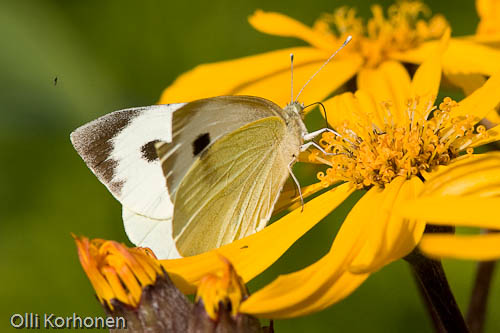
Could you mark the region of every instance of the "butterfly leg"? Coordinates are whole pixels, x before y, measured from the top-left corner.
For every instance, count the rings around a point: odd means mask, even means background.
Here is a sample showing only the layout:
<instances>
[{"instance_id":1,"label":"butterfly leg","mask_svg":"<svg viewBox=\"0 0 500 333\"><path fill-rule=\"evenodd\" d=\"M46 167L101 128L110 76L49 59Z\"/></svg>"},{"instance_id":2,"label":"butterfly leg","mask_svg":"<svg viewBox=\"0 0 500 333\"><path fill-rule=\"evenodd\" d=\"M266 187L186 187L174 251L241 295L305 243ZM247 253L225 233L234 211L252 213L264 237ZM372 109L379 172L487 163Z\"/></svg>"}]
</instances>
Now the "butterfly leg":
<instances>
[{"instance_id":1,"label":"butterfly leg","mask_svg":"<svg viewBox=\"0 0 500 333\"><path fill-rule=\"evenodd\" d=\"M325 151L322 147L315 142L313 141L311 141L304 144L300 147L300 151L302 152L306 150L310 147L312 146L316 148L321 151L324 155L330 156L342 154L340 153L329 153Z\"/></svg>"},{"instance_id":2,"label":"butterfly leg","mask_svg":"<svg viewBox=\"0 0 500 333\"><path fill-rule=\"evenodd\" d=\"M329 128L323 128L313 132L303 135L303 140L306 141L312 140L312 139L325 132L329 132L332 133L341 138L352 145L354 145L354 143L350 140L340 134L334 130Z\"/></svg>"},{"instance_id":3,"label":"butterfly leg","mask_svg":"<svg viewBox=\"0 0 500 333\"><path fill-rule=\"evenodd\" d=\"M300 211L302 212L304 208L304 202L301 190L300 184L297 179L292 170L292 165L296 162L296 158L294 156L294 159L288 164L288 168L289 172L297 187L301 201L302 210Z\"/></svg>"},{"instance_id":4,"label":"butterfly leg","mask_svg":"<svg viewBox=\"0 0 500 333\"><path fill-rule=\"evenodd\" d=\"M318 135L328 131L329 132L333 133L338 136L341 137L342 137L339 133L332 129L328 128L323 128L307 134L303 136L303 140L306 141L308 141L318 136Z\"/></svg>"}]
</instances>

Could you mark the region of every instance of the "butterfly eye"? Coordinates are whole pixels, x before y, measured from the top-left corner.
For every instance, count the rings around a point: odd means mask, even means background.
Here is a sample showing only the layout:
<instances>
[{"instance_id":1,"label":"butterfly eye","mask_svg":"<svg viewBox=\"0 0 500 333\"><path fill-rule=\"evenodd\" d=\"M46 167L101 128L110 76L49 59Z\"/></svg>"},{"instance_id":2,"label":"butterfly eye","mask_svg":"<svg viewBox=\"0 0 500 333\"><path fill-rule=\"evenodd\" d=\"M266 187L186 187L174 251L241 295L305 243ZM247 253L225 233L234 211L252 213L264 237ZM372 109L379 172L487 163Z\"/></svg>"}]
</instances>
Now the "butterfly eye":
<instances>
[{"instance_id":1,"label":"butterfly eye","mask_svg":"<svg viewBox=\"0 0 500 333\"><path fill-rule=\"evenodd\" d=\"M210 141L210 137L209 133L203 133L205 134L200 134L193 142L192 144L193 148L193 155L195 156L199 154L205 147L209 145Z\"/></svg>"},{"instance_id":2,"label":"butterfly eye","mask_svg":"<svg viewBox=\"0 0 500 333\"><path fill-rule=\"evenodd\" d=\"M141 150L142 158L148 161L148 162L152 162L159 159L158 158L157 152L155 146L158 141L159 143L159 140L155 140L150 142L149 142L141 147Z\"/></svg>"}]
</instances>

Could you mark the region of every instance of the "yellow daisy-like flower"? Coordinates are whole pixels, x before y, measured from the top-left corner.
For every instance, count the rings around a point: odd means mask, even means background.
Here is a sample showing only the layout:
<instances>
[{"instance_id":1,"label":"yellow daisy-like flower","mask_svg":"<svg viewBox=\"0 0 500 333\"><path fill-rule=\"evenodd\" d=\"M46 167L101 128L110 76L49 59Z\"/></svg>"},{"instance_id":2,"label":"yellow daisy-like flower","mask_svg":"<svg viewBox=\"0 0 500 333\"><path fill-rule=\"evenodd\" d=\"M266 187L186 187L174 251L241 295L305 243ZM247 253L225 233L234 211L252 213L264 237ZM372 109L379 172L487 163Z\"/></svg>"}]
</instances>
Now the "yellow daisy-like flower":
<instances>
[{"instance_id":1,"label":"yellow daisy-like flower","mask_svg":"<svg viewBox=\"0 0 500 333\"><path fill-rule=\"evenodd\" d=\"M439 215L440 205L431 205L432 200L441 203L449 200L447 213L452 210L453 202L467 202L460 211L472 211L479 200L464 199L459 196L471 193L480 197L500 192L500 182L489 183L490 187L478 185L498 178L498 156L493 153L474 156L473 148L500 139L500 125L489 130L476 124L500 102L500 74L494 75L480 88L458 103L446 97L443 102L435 106L442 71L440 55L445 51L446 35L436 55L420 65L412 80L401 64L391 60L369 71L356 94L347 93L331 98L325 102L329 122L335 132L324 134L319 143L331 156L313 150L309 157L311 162L325 164L330 168L324 173L317 174L320 182L307 188L307 193L311 194L326 186L343 183L306 203L302 213L300 207L259 232L216 250L232 262L244 281L248 281L268 267L301 236L335 208L355 190L366 192L349 213L336 237L328 254L305 269L282 276L244 301L239 308L241 312L269 318L284 318L298 316L321 310L349 295L371 274L385 265L410 253L420 242L427 222L454 223L459 214ZM161 261L165 268L183 278L183 291L190 292L206 272L220 268L215 250L196 256L177 260ZM452 172L458 168L464 173L477 171L474 175L484 178L482 182L475 178L457 178L456 184L447 190L455 196L442 199L439 191L430 191L423 182L446 170ZM490 210L479 214L477 225L500 229L500 214ZM467 256L478 259L499 257L498 246L480 248ZM429 254L443 238L426 237L423 250ZM487 165L480 161L491 159L497 162L495 171L481 172ZM397 208L413 204L411 213L404 214ZM474 223L474 219L463 218L456 223ZM428 184L447 183L442 177ZM464 190L468 185L472 191L459 191L460 185ZM499 203L497 198L487 204ZM436 255L448 254L436 250Z\"/></svg>"},{"instance_id":2,"label":"yellow daisy-like flower","mask_svg":"<svg viewBox=\"0 0 500 333\"><path fill-rule=\"evenodd\" d=\"M370 78L372 71L393 61L419 64L432 55L439 40L448 28L448 22L440 15L436 15L425 21L421 16L429 16L429 10L419 1L401 1L389 7L386 16L379 5L372 6L372 17L365 24L356 14L354 9L343 7L318 19L312 28L282 14L271 12L258 11L249 18L250 24L258 30L268 34L301 39L310 46L285 49L223 62L201 65L182 75L164 91L160 99L159 104L190 101L196 99L221 95L253 95L267 98L283 106L290 101L289 88L289 76L290 68L288 59L291 52L295 55L294 71L295 81L294 92L298 90L312 74L350 34L353 38L352 42L327 66L318 74L301 96L301 100L308 103L323 100L353 77L356 76L358 88L362 86L363 81ZM452 38L449 47L443 56L444 72L451 75L475 73L488 76L500 70L500 51L468 39Z\"/></svg>"}]
</instances>

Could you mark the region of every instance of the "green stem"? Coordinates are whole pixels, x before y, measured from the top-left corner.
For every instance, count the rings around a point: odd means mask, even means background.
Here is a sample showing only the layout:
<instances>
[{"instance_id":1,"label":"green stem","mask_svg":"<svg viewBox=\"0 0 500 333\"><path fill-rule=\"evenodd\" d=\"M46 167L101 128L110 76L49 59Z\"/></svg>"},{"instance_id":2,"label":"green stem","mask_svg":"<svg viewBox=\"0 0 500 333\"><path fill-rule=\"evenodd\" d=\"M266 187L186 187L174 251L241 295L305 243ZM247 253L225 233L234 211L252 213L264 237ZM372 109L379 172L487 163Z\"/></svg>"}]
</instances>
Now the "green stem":
<instances>
[{"instance_id":1,"label":"green stem","mask_svg":"<svg viewBox=\"0 0 500 333\"><path fill-rule=\"evenodd\" d=\"M451 290L445 275L444 270L440 261L430 259L424 256L416 249L404 259L409 262L416 277L430 306L429 311L435 315L439 320L442 325L436 325L436 329L444 328L444 332L455 333L468 333L469 331Z\"/></svg>"}]
</instances>

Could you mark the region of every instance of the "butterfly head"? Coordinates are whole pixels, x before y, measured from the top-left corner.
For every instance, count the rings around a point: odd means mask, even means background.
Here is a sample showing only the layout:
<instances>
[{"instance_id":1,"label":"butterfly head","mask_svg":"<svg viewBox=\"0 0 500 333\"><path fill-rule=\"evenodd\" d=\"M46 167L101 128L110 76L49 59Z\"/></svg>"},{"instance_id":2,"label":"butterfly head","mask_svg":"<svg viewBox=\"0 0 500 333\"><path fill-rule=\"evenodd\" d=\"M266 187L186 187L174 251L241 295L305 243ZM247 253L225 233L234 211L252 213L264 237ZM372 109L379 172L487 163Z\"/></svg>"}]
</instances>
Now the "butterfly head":
<instances>
[{"instance_id":1,"label":"butterfly head","mask_svg":"<svg viewBox=\"0 0 500 333\"><path fill-rule=\"evenodd\" d=\"M304 104L297 101L293 101L286 105L285 109L284 109L287 114L293 117L294 116L298 115L303 119L305 115L304 108L305 110Z\"/></svg>"}]
</instances>

